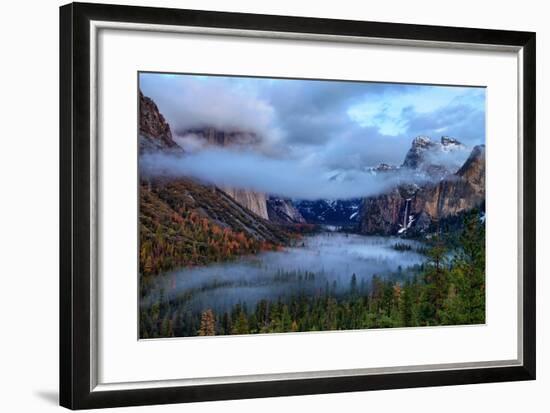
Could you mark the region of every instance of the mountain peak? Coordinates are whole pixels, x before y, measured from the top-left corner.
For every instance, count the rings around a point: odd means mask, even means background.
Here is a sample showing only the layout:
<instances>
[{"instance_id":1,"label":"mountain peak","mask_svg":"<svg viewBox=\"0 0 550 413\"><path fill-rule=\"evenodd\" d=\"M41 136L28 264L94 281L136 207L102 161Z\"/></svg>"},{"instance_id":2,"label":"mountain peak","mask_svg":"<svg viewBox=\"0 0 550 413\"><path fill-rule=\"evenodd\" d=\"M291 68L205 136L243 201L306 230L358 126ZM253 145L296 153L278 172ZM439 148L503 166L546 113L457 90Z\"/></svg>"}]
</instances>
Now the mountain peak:
<instances>
[{"instance_id":1,"label":"mountain peak","mask_svg":"<svg viewBox=\"0 0 550 413\"><path fill-rule=\"evenodd\" d=\"M485 151L486 147L485 144L479 144L481 145L477 145L474 147L470 156L477 157L485 157Z\"/></svg>"},{"instance_id":2,"label":"mountain peak","mask_svg":"<svg viewBox=\"0 0 550 413\"><path fill-rule=\"evenodd\" d=\"M441 139L441 145L446 146L463 146L461 142L454 138L449 136L442 136Z\"/></svg>"},{"instance_id":3,"label":"mountain peak","mask_svg":"<svg viewBox=\"0 0 550 413\"><path fill-rule=\"evenodd\" d=\"M434 143L429 136L420 135L420 136L415 137L412 143L413 148L414 147L425 147L432 146Z\"/></svg>"},{"instance_id":4,"label":"mountain peak","mask_svg":"<svg viewBox=\"0 0 550 413\"><path fill-rule=\"evenodd\" d=\"M403 167L405 167L413 169L417 169L423 161L423 153L433 147L437 145L437 143L432 141L430 137L426 136L417 136L412 142L411 147L408 152L403 163Z\"/></svg>"},{"instance_id":5,"label":"mountain peak","mask_svg":"<svg viewBox=\"0 0 550 413\"><path fill-rule=\"evenodd\" d=\"M140 89L139 94L139 105L140 110L139 123L140 150L145 152L165 149L179 149L179 147L173 139L171 130L169 124L159 110L157 105L151 98L144 96Z\"/></svg>"},{"instance_id":6,"label":"mountain peak","mask_svg":"<svg viewBox=\"0 0 550 413\"><path fill-rule=\"evenodd\" d=\"M454 138L449 136L442 136L439 141L435 141L427 136L417 136L412 142L411 147L407 153L402 166L412 169L421 169L428 173L430 176L442 178L447 175L456 171L460 165L448 165L441 155L447 156L450 152L457 150L462 150L466 148L461 142ZM448 159L452 161L453 157Z\"/></svg>"},{"instance_id":7,"label":"mountain peak","mask_svg":"<svg viewBox=\"0 0 550 413\"><path fill-rule=\"evenodd\" d=\"M457 175L467 178L475 177L476 180L484 180L485 174L485 145L476 145L472 150L468 158L463 165L457 172Z\"/></svg>"}]
</instances>

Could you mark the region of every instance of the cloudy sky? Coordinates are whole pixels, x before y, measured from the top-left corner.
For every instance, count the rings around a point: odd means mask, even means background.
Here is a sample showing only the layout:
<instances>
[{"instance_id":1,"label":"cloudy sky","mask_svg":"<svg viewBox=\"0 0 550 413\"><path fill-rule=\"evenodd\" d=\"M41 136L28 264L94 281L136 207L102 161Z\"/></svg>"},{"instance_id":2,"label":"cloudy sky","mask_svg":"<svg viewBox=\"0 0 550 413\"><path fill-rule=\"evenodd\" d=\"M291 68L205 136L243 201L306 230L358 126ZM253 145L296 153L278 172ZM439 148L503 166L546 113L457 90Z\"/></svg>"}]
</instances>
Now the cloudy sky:
<instances>
[{"instance_id":1,"label":"cloudy sky","mask_svg":"<svg viewBox=\"0 0 550 413\"><path fill-rule=\"evenodd\" d=\"M224 152L215 149L207 153L196 154L196 164L209 161L204 157L213 156L210 164L225 165L234 172L237 157L244 170L248 164L250 171L273 168L291 171L294 176L288 176L288 180L296 179L296 174L327 177L334 170L357 171L380 163L401 164L413 138L422 134L438 140L443 135L455 137L470 148L485 141L485 88L379 83L279 79L140 73L140 90L153 99L170 124L174 135L180 138L191 128L210 126L225 130L245 130L254 132L262 137L262 153L242 153L225 158ZM217 171L182 171L216 183L230 172L222 167ZM243 175L231 179L254 189L275 189L269 184L248 183ZM276 191L280 192L284 177L280 176ZM286 191L288 196L295 196L294 191ZM265 182L271 182L269 177L265 177Z\"/></svg>"}]
</instances>

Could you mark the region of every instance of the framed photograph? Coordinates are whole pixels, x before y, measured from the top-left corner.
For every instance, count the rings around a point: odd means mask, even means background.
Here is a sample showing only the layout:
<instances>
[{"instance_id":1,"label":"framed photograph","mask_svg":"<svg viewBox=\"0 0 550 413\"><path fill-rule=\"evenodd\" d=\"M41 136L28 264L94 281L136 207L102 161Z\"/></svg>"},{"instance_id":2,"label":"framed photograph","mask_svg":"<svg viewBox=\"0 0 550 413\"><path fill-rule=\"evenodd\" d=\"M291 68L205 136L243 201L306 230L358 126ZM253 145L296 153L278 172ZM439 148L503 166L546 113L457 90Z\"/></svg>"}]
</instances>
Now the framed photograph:
<instances>
[{"instance_id":1,"label":"framed photograph","mask_svg":"<svg viewBox=\"0 0 550 413\"><path fill-rule=\"evenodd\" d=\"M60 8L60 207L60 400L63 407L78 409L523 380L535 379L535 33L510 31L75 3Z\"/></svg>"}]
</instances>

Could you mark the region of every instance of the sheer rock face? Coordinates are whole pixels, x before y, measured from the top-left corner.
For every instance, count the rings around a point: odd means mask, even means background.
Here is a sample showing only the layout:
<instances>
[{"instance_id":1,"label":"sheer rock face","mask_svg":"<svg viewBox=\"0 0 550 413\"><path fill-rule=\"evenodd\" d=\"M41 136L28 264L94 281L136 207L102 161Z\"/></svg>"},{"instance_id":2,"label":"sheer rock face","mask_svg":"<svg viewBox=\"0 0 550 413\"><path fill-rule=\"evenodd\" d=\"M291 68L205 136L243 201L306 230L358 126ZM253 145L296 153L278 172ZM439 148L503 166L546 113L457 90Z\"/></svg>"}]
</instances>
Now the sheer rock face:
<instances>
[{"instance_id":1,"label":"sheer rock face","mask_svg":"<svg viewBox=\"0 0 550 413\"><path fill-rule=\"evenodd\" d=\"M140 111L139 122L139 143L140 153L161 150L181 150L177 143L173 140L171 130L169 125L153 100L143 95L141 91L139 92L140 98L139 107Z\"/></svg>"},{"instance_id":2,"label":"sheer rock face","mask_svg":"<svg viewBox=\"0 0 550 413\"><path fill-rule=\"evenodd\" d=\"M196 128L177 131L178 136L192 135L201 140L208 145L224 147L252 146L260 144L260 139L255 133L246 131L234 130L229 131L221 130L211 127L206 127L204 128Z\"/></svg>"},{"instance_id":3,"label":"sheer rock face","mask_svg":"<svg viewBox=\"0 0 550 413\"><path fill-rule=\"evenodd\" d=\"M294 205L291 200L283 198L269 197L267 200L267 210L268 216L270 221L280 224L287 224L306 223L305 219Z\"/></svg>"},{"instance_id":4,"label":"sheer rock face","mask_svg":"<svg viewBox=\"0 0 550 413\"><path fill-rule=\"evenodd\" d=\"M417 169L423 162L425 154L436 147L437 143L433 141L428 137L424 136L417 136L413 141L411 147L407 153L402 166L413 169Z\"/></svg>"},{"instance_id":5,"label":"sheer rock face","mask_svg":"<svg viewBox=\"0 0 550 413\"><path fill-rule=\"evenodd\" d=\"M485 190L485 145L480 145L475 147L469 157L461 168L458 170L457 175L468 181L476 191L484 194Z\"/></svg>"},{"instance_id":6,"label":"sheer rock face","mask_svg":"<svg viewBox=\"0 0 550 413\"><path fill-rule=\"evenodd\" d=\"M249 190L233 188L221 188L225 193L242 206L253 212L260 217L265 219L269 219L268 215L266 194Z\"/></svg>"},{"instance_id":7,"label":"sheer rock face","mask_svg":"<svg viewBox=\"0 0 550 413\"><path fill-rule=\"evenodd\" d=\"M361 210L360 232L367 234L398 234L409 230L424 231L435 220L455 215L481 206L485 199L485 145L475 147L466 161L456 173L447 175L438 182L421 186L411 185L395 188L389 192L378 196L364 199Z\"/></svg>"},{"instance_id":8,"label":"sheer rock face","mask_svg":"<svg viewBox=\"0 0 550 413\"><path fill-rule=\"evenodd\" d=\"M404 198L400 195L399 190L396 188L388 193L375 197L364 198L361 208L360 232L367 234L396 234L399 228L400 217L404 214Z\"/></svg>"}]
</instances>

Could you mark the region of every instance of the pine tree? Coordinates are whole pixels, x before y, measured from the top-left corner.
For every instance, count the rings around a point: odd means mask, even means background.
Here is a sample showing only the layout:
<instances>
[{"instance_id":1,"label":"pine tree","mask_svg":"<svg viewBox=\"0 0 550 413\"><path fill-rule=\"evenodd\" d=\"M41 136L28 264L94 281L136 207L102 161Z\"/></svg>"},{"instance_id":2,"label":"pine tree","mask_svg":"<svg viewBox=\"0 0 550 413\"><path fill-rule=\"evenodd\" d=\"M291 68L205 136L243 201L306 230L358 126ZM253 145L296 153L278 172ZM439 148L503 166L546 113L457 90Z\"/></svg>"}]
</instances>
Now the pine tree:
<instances>
[{"instance_id":1,"label":"pine tree","mask_svg":"<svg viewBox=\"0 0 550 413\"><path fill-rule=\"evenodd\" d=\"M210 309L206 309L208 310L203 311L201 317L200 327L198 333L199 336L212 336L216 334L215 327L216 322L215 321L215 317L213 311Z\"/></svg>"},{"instance_id":2,"label":"pine tree","mask_svg":"<svg viewBox=\"0 0 550 413\"><path fill-rule=\"evenodd\" d=\"M245 312L241 309L241 310L238 315L233 327L232 334L248 334L249 332L248 319Z\"/></svg>"},{"instance_id":3,"label":"pine tree","mask_svg":"<svg viewBox=\"0 0 550 413\"><path fill-rule=\"evenodd\" d=\"M226 313L225 311L223 318L222 324L223 334L231 334L232 328L231 318L227 311Z\"/></svg>"},{"instance_id":4,"label":"pine tree","mask_svg":"<svg viewBox=\"0 0 550 413\"><path fill-rule=\"evenodd\" d=\"M350 285L350 292L352 297L355 297L357 293L357 278L355 273L353 273L351 278Z\"/></svg>"},{"instance_id":5,"label":"pine tree","mask_svg":"<svg viewBox=\"0 0 550 413\"><path fill-rule=\"evenodd\" d=\"M162 320L161 329L161 336L164 337L169 337L173 336L172 331L172 324L167 315L166 317Z\"/></svg>"}]
</instances>

